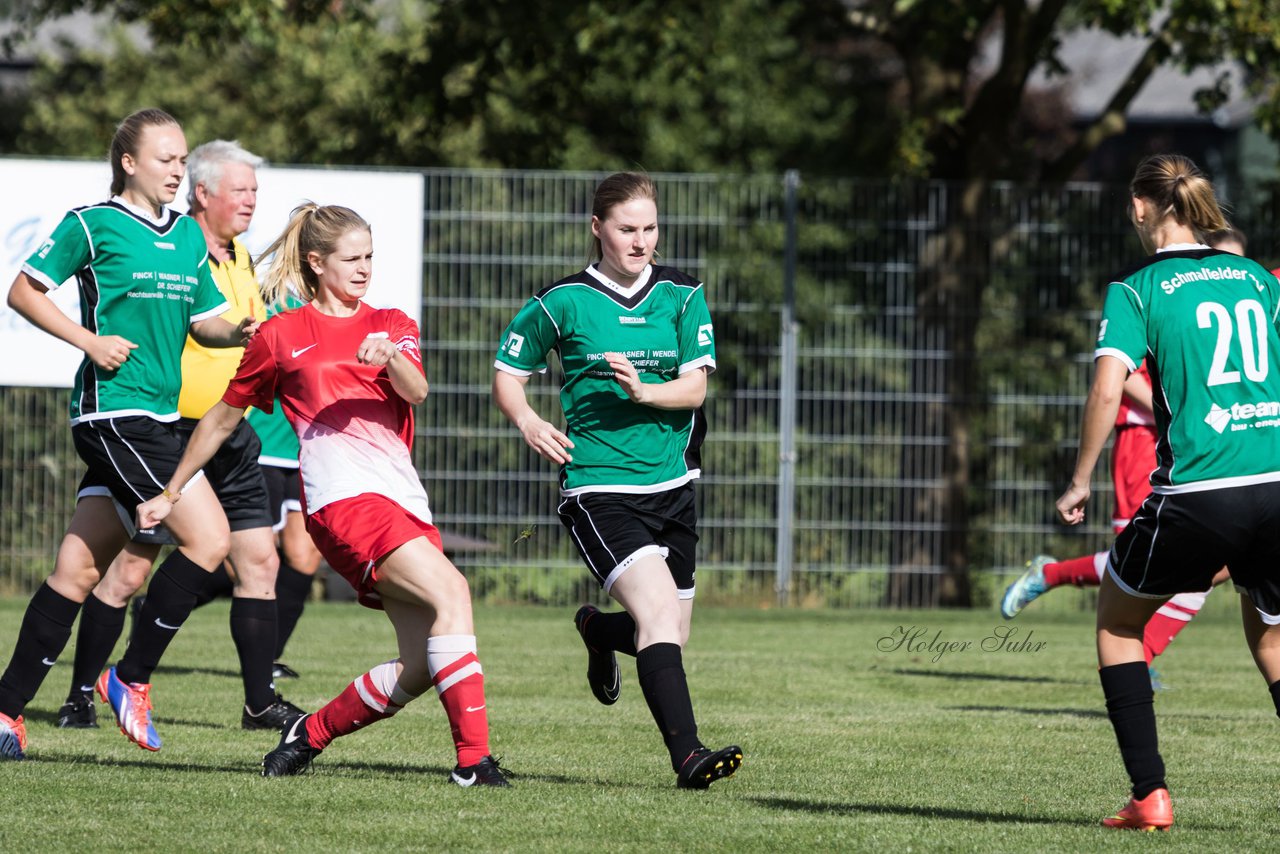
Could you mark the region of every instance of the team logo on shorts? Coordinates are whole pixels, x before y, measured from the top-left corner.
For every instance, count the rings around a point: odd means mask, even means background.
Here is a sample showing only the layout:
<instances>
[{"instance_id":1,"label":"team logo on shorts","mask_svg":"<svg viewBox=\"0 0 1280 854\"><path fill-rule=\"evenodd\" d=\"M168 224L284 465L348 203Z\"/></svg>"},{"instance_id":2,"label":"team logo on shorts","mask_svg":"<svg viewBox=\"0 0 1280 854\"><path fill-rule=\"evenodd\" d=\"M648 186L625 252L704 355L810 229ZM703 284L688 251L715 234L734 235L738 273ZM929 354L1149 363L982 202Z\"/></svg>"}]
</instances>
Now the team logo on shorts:
<instances>
[{"instance_id":1,"label":"team logo on shorts","mask_svg":"<svg viewBox=\"0 0 1280 854\"><path fill-rule=\"evenodd\" d=\"M519 356L525 340L524 337L512 332L503 346L502 349L506 354L514 358Z\"/></svg>"}]
</instances>

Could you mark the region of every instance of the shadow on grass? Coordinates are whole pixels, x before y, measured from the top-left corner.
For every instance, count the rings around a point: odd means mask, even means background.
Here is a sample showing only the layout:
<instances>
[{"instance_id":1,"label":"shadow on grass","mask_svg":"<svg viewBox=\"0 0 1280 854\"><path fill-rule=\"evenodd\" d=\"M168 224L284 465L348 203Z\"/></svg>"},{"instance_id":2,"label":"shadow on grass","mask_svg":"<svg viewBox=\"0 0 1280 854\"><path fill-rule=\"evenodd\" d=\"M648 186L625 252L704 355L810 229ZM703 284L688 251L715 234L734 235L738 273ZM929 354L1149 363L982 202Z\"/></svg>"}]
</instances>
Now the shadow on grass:
<instances>
[{"instance_id":1,"label":"shadow on grass","mask_svg":"<svg viewBox=\"0 0 1280 854\"><path fill-rule=\"evenodd\" d=\"M837 803L789 798L765 797L751 797L746 799L765 808L830 816L869 814L880 815L897 815L917 818L968 821L995 824L1034 824L1096 829L1102 837L1110 838L1114 831L1101 827L1100 820L1105 813L1100 811L1097 817L1068 818L1039 815L1015 815L954 808L866 803ZM1237 832L1240 827L1196 822L1194 831ZM1173 832L1185 832L1193 828L1174 826Z\"/></svg>"},{"instance_id":2,"label":"shadow on grass","mask_svg":"<svg viewBox=\"0 0 1280 854\"><path fill-rule=\"evenodd\" d=\"M219 668L161 665L156 668L156 674L193 675L203 675L239 679L241 674L238 670Z\"/></svg>"},{"instance_id":3,"label":"shadow on grass","mask_svg":"<svg viewBox=\"0 0 1280 854\"><path fill-rule=\"evenodd\" d=\"M922 676L961 681L994 681L1023 683L1064 684L1069 685L1088 684L1084 680L1062 679L1048 677L1012 675L982 672L960 671L948 671L906 668L893 668L890 672L900 675Z\"/></svg>"},{"instance_id":4,"label":"shadow on grass","mask_svg":"<svg viewBox=\"0 0 1280 854\"><path fill-rule=\"evenodd\" d=\"M822 815L862 814L883 815L898 815L930 819L945 819L991 823L1024 823L1075 826L1080 826L1080 820L1032 815L1014 815L952 808L921 806L907 806L873 803L837 803L789 798L765 797L750 797L750 801L772 809L810 813Z\"/></svg>"},{"instance_id":5,"label":"shadow on grass","mask_svg":"<svg viewBox=\"0 0 1280 854\"><path fill-rule=\"evenodd\" d=\"M943 708L950 710L973 712L985 712L1002 713L1011 712L1029 715L1046 716L1067 716L1085 718L1103 718L1107 716L1105 711L1096 709L1092 710L1071 708L1031 708L1008 706L957 705Z\"/></svg>"}]
</instances>

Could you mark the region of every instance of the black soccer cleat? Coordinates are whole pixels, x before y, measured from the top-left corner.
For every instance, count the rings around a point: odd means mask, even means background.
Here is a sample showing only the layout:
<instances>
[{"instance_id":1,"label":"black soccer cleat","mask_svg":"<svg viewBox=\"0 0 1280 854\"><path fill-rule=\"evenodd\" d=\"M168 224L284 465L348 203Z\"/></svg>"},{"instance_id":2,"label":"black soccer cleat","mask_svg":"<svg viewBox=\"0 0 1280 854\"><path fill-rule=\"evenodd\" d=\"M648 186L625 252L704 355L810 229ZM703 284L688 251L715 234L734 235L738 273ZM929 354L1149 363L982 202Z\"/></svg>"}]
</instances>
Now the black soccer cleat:
<instances>
[{"instance_id":1,"label":"black soccer cleat","mask_svg":"<svg viewBox=\"0 0 1280 854\"><path fill-rule=\"evenodd\" d=\"M277 680L287 678L295 679L300 678L298 673L288 665L280 661L274 661L272 676L273 680Z\"/></svg>"},{"instance_id":2,"label":"black soccer cleat","mask_svg":"<svg viewBox=\"0 0 1280 854\"><path fill-rule=\"evenodd\" d=\"M98 723L92 694L72 696L58 711L57 728L98 728Z\"/></svg>"},{"instance_id":3,"label":"black soccer cleat","mask_svg":"<svg viewBox=\"0 0 1280 854\"><path fill-rule=\"evenodd\" d=\"M262 762L262 776L267 777L291 776L301 774L309 769L314 758L321 753L320 749L312 747L308 739L305 723L309 715L302 715L282 730L280 742L276 749L265 755Z\"/></svg>"},{"instance_id":4,"label":"black soccer cleat","mask_svg":"<svg viewBox=\"0 0 1280 854\"><path fill-rule=\"evenodd\" d=\"M243 708L241 724L242 728L248 730L262 730L267 729L279 731L307 713L303 710L285 699L277 693L273 702L260 712L256 713L251 712L247 705Z\"/></svg>"},{"instance_id":5,"label":"black soccer cleat","mask_svg":"<svg viewBox=\"0 0 1280 854\"><path fill-rule=\"evenodd\" d=\"M482 786L507 787L510 785L506 778L512 774L508 770L500 767L498 760L491 756L486 756L480 762L466 767L458 766L450 773L448 781L461 787Z\"/></svg>"},{"instance_id":6,"label":"black soccer cleat","mask_svg":"<svg viewBox=\"0 0 1280 854\"><path fill-rule=\"evenodd\" d=\"M707 789L713 781L731 776L741 766L743 758L742 749L735 745L712 751L705 747L700 747L688 756L677 773L677 787L687 789Z\"/></svg>"},{"instance_id":7,"label":"black soccer cleat","mask_svg":"<svg viewBox=\"0 0 1280 854\"><path fill-rule=\"evenodd\" d=\"M592 605L583 605L575 614L574 623L588 651L588 666L587 675L589 686L593 694L601 704L612 705L618 701L620 693L620 673L615 654L612 650L596 650L586 639L584 631L587 620L601 612Z\"/></svg>"}]
</instances>

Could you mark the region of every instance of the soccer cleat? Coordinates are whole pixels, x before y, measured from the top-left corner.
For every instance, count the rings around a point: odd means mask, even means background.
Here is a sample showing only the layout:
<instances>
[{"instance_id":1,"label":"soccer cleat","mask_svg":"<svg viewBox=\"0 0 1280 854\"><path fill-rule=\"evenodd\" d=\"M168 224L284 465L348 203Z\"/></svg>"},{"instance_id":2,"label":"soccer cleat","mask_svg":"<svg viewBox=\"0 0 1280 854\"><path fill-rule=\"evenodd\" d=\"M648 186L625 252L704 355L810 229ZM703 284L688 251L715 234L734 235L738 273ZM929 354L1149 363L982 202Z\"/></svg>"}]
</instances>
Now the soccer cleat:
<instances>
[{"instance_id":1,"label":"soccer cleat","mask_svg":"<svg viewBox=\"0 0 1280 854\"><path fill-rule=\"evenodd\" d=\"M141 748L152 751L160 751L162 744L151 721L152 704L149 695L151 684L125 683L119 679L116 673L116 667L112 666L100 676L96 686L98 694L102 701L110 705L122 733Z\"/></svg>"},{"instance_id":2,"label":"soccer cleat","mask_svg":"<svg viewBox=\"0 0 1280 854\"><path fill-rule=\"evenodd\" d=\"M506 778L511 774L508 770L500 767L498 760L491 756L486 756L477 763L466 767L458 766L450 773L448 781L461 787L482 786L506 787L510 785Z\"/></svg>"},{"instance_id":3,"label":"soccer cleat","mask_svg":"<svg viewBox=\"0 0 1280 854\"><path fill-rule=\"evenodd\" d=\"M1149 832L1157 830L1167 831L1174 822L1170 797L1167 789L1161 788L1153 791L1141 801L1131 798L1127 805L1118 811L1115 815L1102 820L1103 826L1119 829L1132 829Z\"/></svg>"},{"instance_id":4,"label":"soccer cleat","mask_svg":"<svg viewBox=\"0 0 1280 854\"><path fill-rule=\"evenodd\" d=\"M306 725L309 714L294 719L291 724L281 730L281 739L276 749L265 755L262 762L262 776L267 777L293 776L303 773L309 769L314 758L321 753L321 749L315 748L310 744L307 734Z\"/></svg>"},{"instance_id":5,"label":"soccer cleat","mask_svg":"<svg viewBox=\"0 0 1280 854\"><path fill-rule=\"evenodd\" d=\"M277 693L273 702L260 712L252 713L247 705L243 708L241 725L244 730L258 730L267 729L279 731L290 724L296 719L305 715L305 711L285 699Z\"/></svg>"},{"instance_id":6,"label":"soccer cleat","mask_svg":"<svg viewBox=\"0 0 1280 854\"><path fill-rule=\"evenodd\" d=\"M1165 684L1159 671L1151 665L1148 665L1148 671L1150 682L1153 692L1156 692L1169 690L1169 686Z\"/></svg>"},{"instance_id":7,"label":"soccer cleat","mask_svg":"<svg viewBox=\"0 0 1280 854\"><path fill-rule=\"evenodd\" d=\"M1027 562L1028 569L1006 589L1001 604L1002 617L1012 619L1031 602L1049 590L1044 577L1044 566L1057 562L1055 558L1045 555L1037 555Z\"/></svg>"},{"instance_id":8,"label":"soccer cleat","mask_svg":"<svg viewBox=\"0 0 1280 854\"><path fill-rule=\"evenodd\" d=\"M91 694L79 694L73 696L60 708L56 725L60 728L98 728L96 711Z\"/></svg>"},{"instance_id":9,"label":"soccer cleat","mask_svg":"<svg viewBox=\"0 0 1280 854\"><path fill-rule=\"evenodd\" d=\"M612 650L595 650L585 638L584 628L590 618L600 613L598 609L590 605L583 605L576 613L574 619L575 625L588 651L588 668L587 675L589 686L593 694L601 704L611 705L617 702L620 694L620 673L615 654Z\"/></svg>"},{"instance_id":10,"label":"soccer cleat","mask_svg":"<svg viewBox=\"0 0 1280 854\"><path fill-rule=\"evenodd\" d=\"M273 663L272 679L275 680L286 678L299 678L299 674L289 666L283 662L277 661Z\"/></svg>"},{"instance_id":11,"label":"soccer cleat","mask_svg":"<svg viewBox=\"0 0 1280 854\"><path fill-rule=\"evenodd\" d=\"M677 788L694 789L707 789L713 781L731 776L741 766L743 759L742 749L735 745L712 751L705 747L700 747L688 756L677 773Z\"/></svg>"},{"instance_id":12,"label":"soccer cleat","mask_svg":"<svg viewBox=\"0 0 1280 854\"><path fill-rule=\"evenodd\" d=\"M20 714L15 720L0 712L0 760L25 760L25 751L27 743L24 719Z\"/></svg>"}]
</instances>

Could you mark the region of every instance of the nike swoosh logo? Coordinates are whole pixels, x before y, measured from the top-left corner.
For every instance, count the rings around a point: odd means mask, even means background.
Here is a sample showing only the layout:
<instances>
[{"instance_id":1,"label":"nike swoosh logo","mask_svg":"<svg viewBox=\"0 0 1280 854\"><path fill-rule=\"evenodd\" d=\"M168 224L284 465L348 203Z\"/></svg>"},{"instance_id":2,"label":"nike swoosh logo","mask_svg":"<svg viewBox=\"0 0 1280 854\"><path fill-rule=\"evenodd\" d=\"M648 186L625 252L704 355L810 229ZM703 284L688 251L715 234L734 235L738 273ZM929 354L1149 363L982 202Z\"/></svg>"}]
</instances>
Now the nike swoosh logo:
<instances>
[{"instance_id":1,"label":"nike swoosh logo","mask_svg":"<svg viewBox=\"0 0 1280 854\"><path fill-rule=\"evenodd\" d=\"M46 657L42 659L42 663L48 666L52 666L56 664L56 660L51 660Z\"/></svg>"},{"instance_id":2,"label":"nike swoosh logo","mask_svg":"<svg viewBox=\"0 0 1280 854\"><path fill-rule=\"evenodd\" d=\"M169 625L163 622L160 618L156 618L154 622L160 628L173 631L177 631L182 627L176 626Z\"/></svg>"},{"instance_id":3,"label":"nike swoosh logo","mask_svg":"<svg viewBox=\"0 0 1280 854\"><path fill-rule=\"evenodd\" d=\"M301 737L297 730L298 726L307 718L304 716L295 720L284 740L284 744L291 744Z\"/></svg>"},{"instance_id":4,"label":"nike swoosh logo","mask_svg":"<svg viewBox=\"0 0 1280 854\"><path fill-rule=\"evenodd\" d=\"M486 707L483 703L481 706L476 707L472 707L468 706L465 710L467 712L474 712L482 710Z\"/></svg>"},{"instance_id":5,"label":"nike swoosh logo","mask_svg":"<svg viewBox=\"0 0 1280 854\"><path fill-rule=\"evenodd\" d=\"M292 351L292 357L296 358L302 354L313 348L317 346L317 344L313 344L306 347L300 349L296 349Z\"/></svg>"},{"instance_id":6,"label":"nike swoosh logo","mask_svg":"<svg viewBox=\"0 0 1280 854\"><path fill-rule=\"evenodd\" d=\"M477 776L474 772L467 778L462 777L454 771L452 775L454 782L463 787L468 787L474 784L477 780Z\"/></svg>"}]
</instances>

